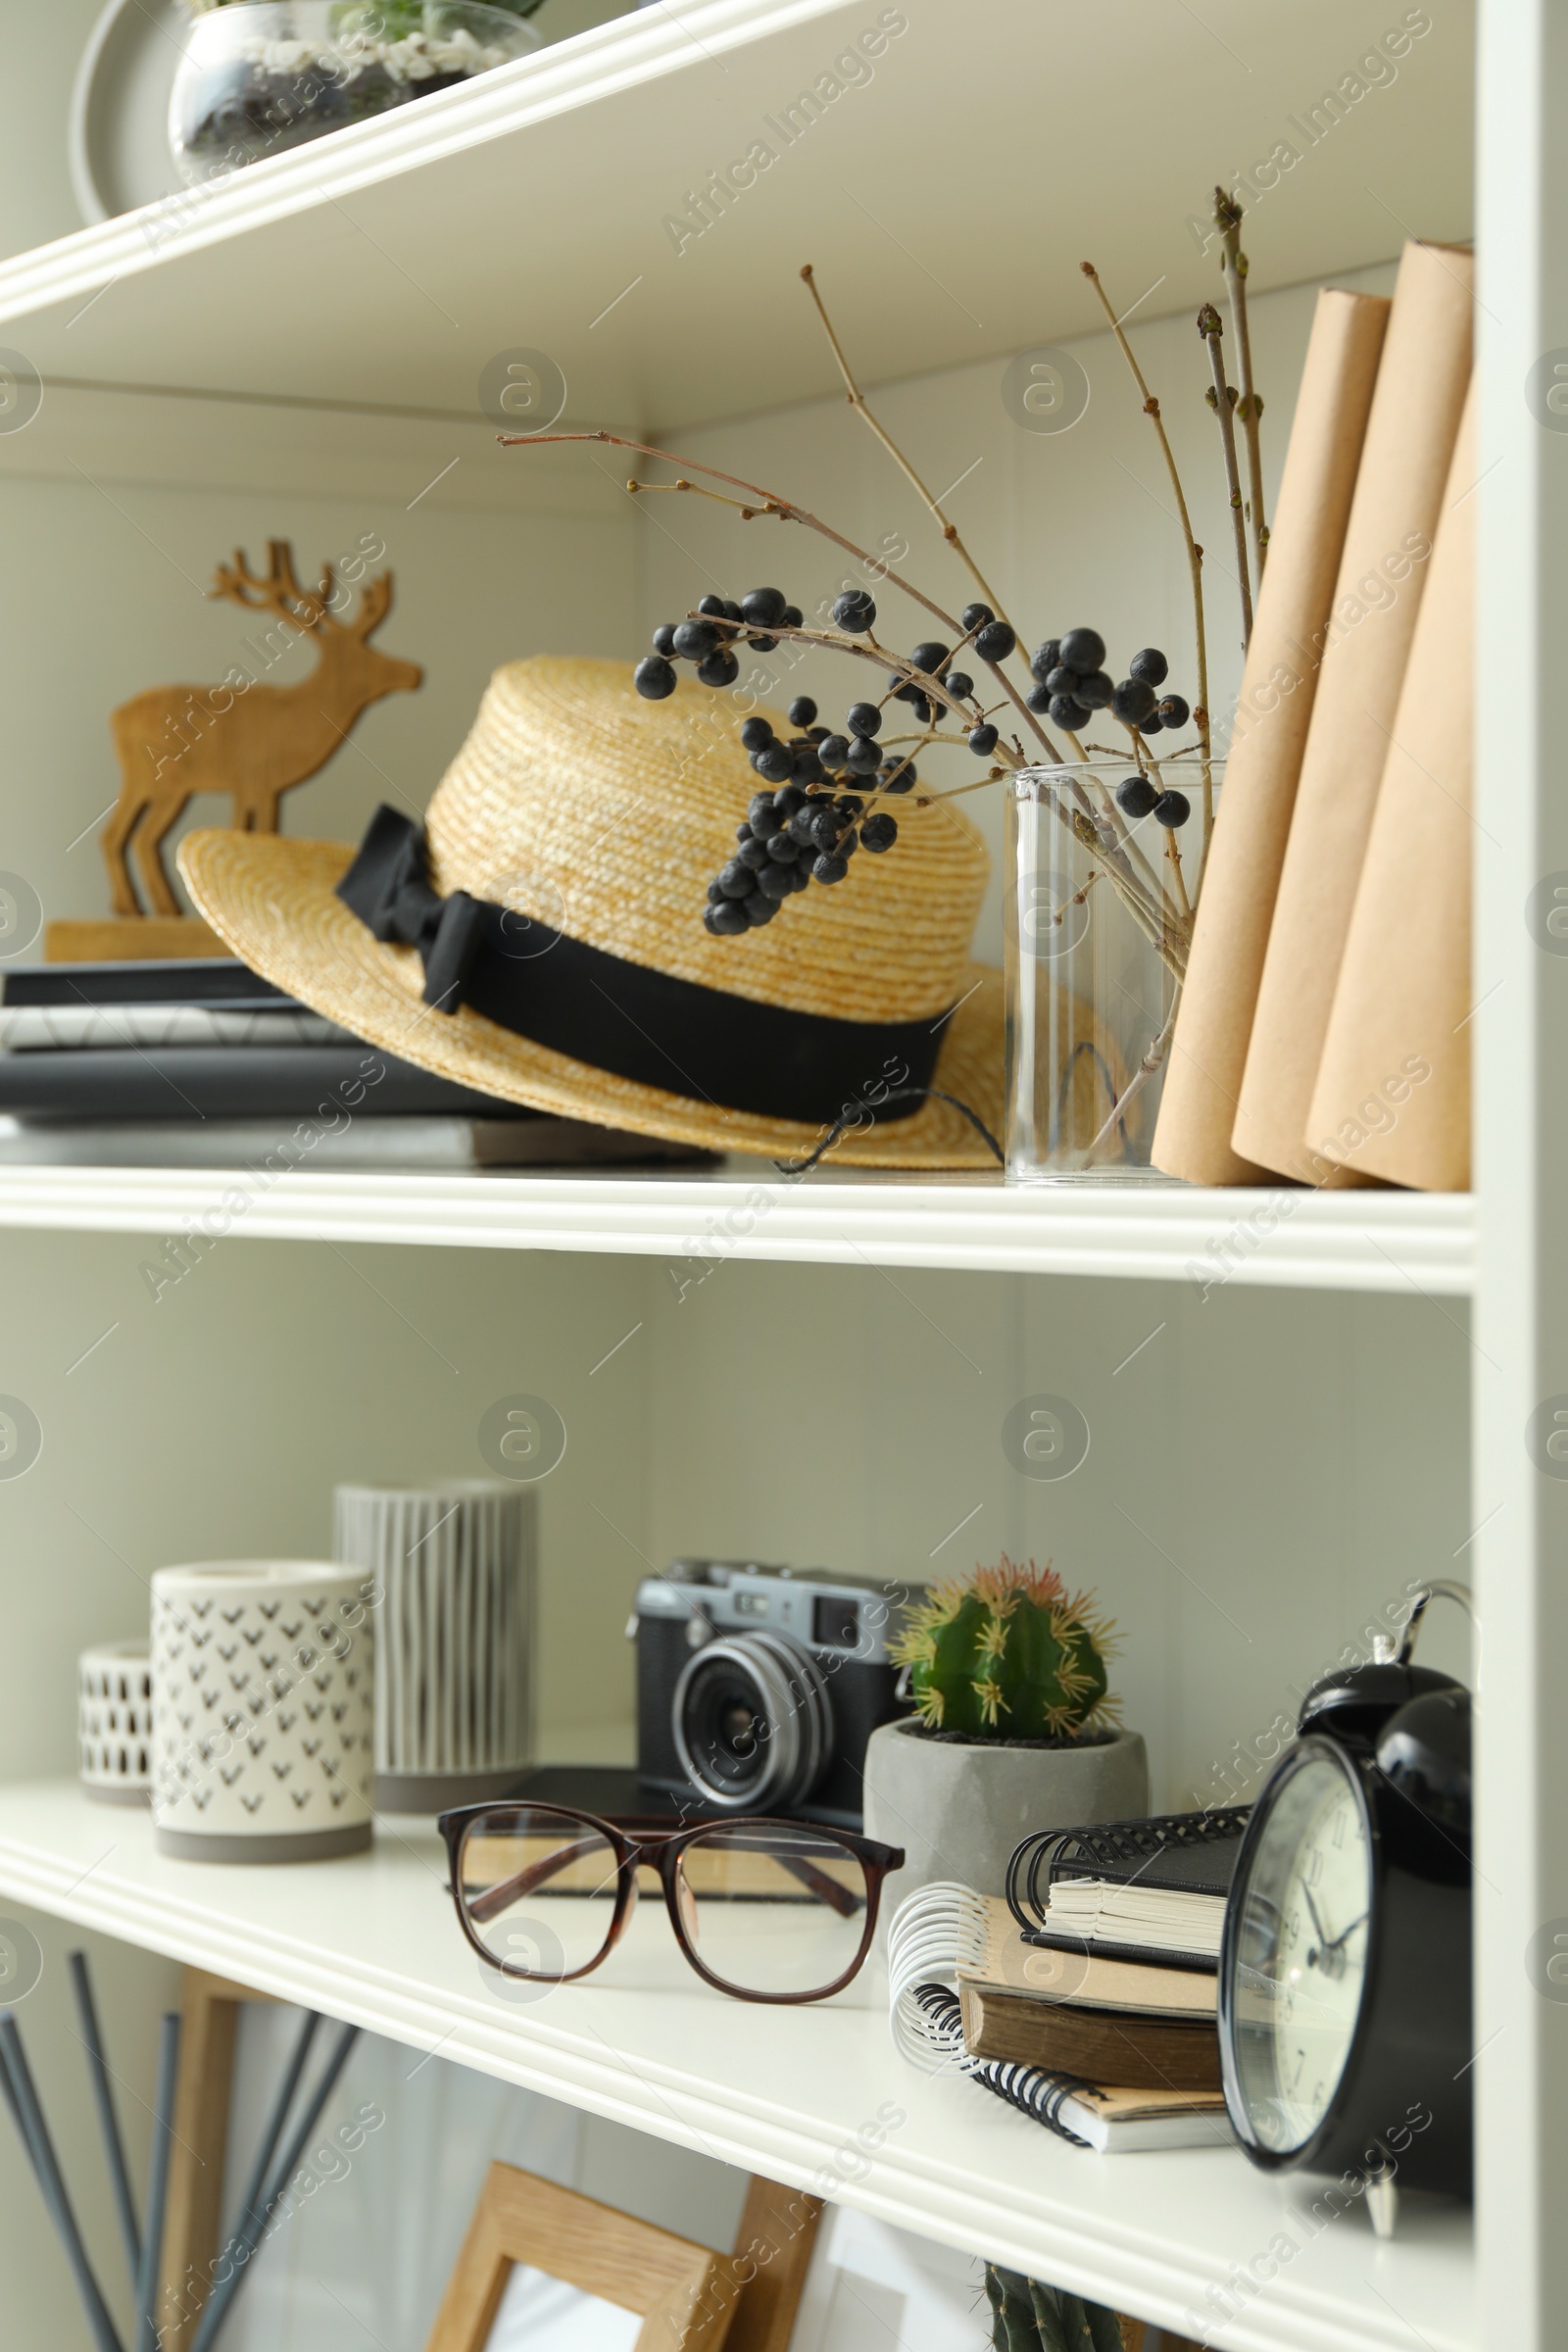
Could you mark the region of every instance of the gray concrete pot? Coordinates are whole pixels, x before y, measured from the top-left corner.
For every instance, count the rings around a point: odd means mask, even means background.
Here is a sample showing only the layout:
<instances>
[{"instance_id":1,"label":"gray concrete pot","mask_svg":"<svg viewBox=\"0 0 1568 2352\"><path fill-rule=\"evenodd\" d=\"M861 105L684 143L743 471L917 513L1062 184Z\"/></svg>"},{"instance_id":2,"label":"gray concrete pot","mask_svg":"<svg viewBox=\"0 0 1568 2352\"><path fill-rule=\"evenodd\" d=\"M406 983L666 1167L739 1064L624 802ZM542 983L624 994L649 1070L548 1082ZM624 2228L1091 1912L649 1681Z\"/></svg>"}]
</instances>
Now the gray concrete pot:
<instances>
[{"instance_id":1,"label":"gray concrete pot","mask_svg":"<svg viewBox=\"0 0 1568 2352\"><path fill-rule=\"evenodd\" d=\"M906 1865L887 1881L882 1903L885 1921L907 1894L934 1881L957 1881L986 1895L1003 1895L1008 1859L1021 1839L1034 1831L1143 1817L1149 1806L1148 1763L1143 1736L1125 1731L1099 1741L1056 1748L957 1741L922 1737L908 1718L878 1727L868 1741L864 1773L865 1835L906 1850Z\"/></svg>"}]
</instances>

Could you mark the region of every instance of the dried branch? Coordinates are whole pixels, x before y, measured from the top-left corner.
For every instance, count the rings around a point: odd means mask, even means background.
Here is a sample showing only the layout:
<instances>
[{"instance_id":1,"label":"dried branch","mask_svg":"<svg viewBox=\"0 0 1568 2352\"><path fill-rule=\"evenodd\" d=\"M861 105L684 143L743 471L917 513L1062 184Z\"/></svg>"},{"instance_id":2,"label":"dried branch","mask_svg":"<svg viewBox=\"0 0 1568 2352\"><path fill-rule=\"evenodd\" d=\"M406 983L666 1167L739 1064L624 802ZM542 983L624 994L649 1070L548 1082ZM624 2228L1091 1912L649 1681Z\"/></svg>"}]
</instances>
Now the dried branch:
<instances>
[{"instance_id":1,"label":"dried branch","mask_svg":"<svg viewBox=\"0 0 1568 2352\"><path fill-rule=\"evenodd\" d=\"M906 456L869 408L854 376L815 281L813 266L806 264L799 272L808 290L844 383L849 404L861 417L923 501L927 509L940 525L944 539L963 563L998 618L1007 618L996 590L991 586L959 535Z\"/></svg>"},{"instance_id":2,"label":"dried branch","mask_svg":"<svg viewBox=\"0 0 1568 2352\"><path fill-rule=\"evenodd\" d=\"M1198 315L1198 327L1208 351L1213 382L1205 396L1218 420L1232 515L1242 615L1244 648L1250 643L1253 619L1246 524L1239 474L1234 426L1235 392L1226 381L1223 353L1221 348L1222 328L1219 314L1212 304L1203 304Z\"/></svg>"},{"instance_id":3,"label":"dried branch","mask_svg":"<svg viewBox=\"0 0 1568 2352\"><path fill-rule=\"evenodd\" d=\"M1243 209L1222 188L1215 186L1215 220L1222 236L1222 269L1230 306L1241 383L1237 414L1243 425L1246 442L1257 582L1260 589L1269 537L1264 513L1260 444L1260 419L1264 409L1253 379L1246 291L1249 262L1239 245Z\"/></svg>"},{"instance_id":4,"label":"dried branch","mask_svg":"<svg viewBox=\"0 0 1568 2352\"><path fill-rule=\"evenodd\" d=\"M1176 503L1187 550L1194 607L1198 694L1193 715L1200 736L1203 778L1204 858L1212 817L1211 747L1202 574L1202 550L1194 535L1182 484L1162 419L1159 403L1149 386L1094 266L1084 261L1080 270L1093 285L1117 343L1142 396L1144 409L1155 430Z\"/></svg>"},{"instance_id":5,"label":"dried branch","mask_svg":"<svg viewBox=\"0 0 1568 2352\"><path fill-rule=\"evenodd\" d=\"M678 468L682 466L753 496L757 515L771 515L815 531L861 564L868 576L890 579L957 639L965 635L958 620L906 578L808 511L754 483L699 462L682 460L667 451L603 429L599 430L497 437L502 446L540 445L555 443L595 443L621 448ZM1021 695L997 662L985 662L1052 762L1060 764L1060 755ZM839 645L849 641L831 638L821 641Z\"/></svg>"}]
</instances>

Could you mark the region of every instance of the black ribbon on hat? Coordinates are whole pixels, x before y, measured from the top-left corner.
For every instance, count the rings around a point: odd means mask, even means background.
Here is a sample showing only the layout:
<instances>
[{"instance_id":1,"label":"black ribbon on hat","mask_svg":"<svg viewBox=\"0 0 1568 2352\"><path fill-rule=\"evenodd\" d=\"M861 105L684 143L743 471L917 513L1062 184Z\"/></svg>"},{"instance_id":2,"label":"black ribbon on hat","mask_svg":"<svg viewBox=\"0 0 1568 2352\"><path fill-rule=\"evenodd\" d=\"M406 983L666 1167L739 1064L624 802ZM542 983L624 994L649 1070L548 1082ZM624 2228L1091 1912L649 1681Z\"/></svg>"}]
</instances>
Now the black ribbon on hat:
<instances>
[{"instance_id":1,"label":"black ribbon on hat","mask_svg":"<svg viewBox=\"0 0 1568 2352\"><path fill-rule=\"evenodd\" d=\"M639 965L465 891L441 898L431 886L423 826L382 804L335 893L378 940L416 948L424 966L423 1001L444 1015L466 1006L517 1036L631 1082L754 1114L812 1124L841 1120L848 1100L873 1103L879 1124L913 1115L935 1071L946 1016L886 1024L844 1020L754 1001Z\"/></svg>"}]
</instances>

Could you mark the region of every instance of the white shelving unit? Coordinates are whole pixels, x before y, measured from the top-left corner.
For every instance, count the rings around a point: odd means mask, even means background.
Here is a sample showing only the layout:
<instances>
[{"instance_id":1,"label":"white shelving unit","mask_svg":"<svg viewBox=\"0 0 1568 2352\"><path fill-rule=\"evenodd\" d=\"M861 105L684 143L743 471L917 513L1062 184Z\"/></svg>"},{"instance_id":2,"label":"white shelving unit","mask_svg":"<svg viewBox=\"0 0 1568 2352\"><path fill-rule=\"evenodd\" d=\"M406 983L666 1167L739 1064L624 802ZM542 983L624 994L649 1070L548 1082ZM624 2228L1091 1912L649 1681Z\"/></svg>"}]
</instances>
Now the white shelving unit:
<instances>
[{"instance_id":1,"label":"white shelving unit","mask_svg":"<svg viewBox=\"0 0 1568 2352\"><path fill-rule=\"evenodd\" d=\"M981 2098L964 2081L922 2077L895 2054L875 1971L834 2004L765 2016L703 1987L682 1962L660 1905L645 1902L627 1938L593 1981L512 2007L455 1933L440 1842L430 1832L383 1833L374 1853L349 1865L200 1869L159 1860L145 1816L108 1817L74 1788L37 1785L0 1791L0 1892L181 1959L712 2155L805 2184L859 2168L835 2163L869 2118L885 2127L863 2175L839 2192L876 2216L962 2248L979 2246L1036 2276L1072 2277L1087 2292L1180 2328L1230 2270L1287 2234L1299 2251L1281 2264L1222 2340L1248 2352L1403 2352L1412 2341L1438 2352L1468 2352L1474 2344L1469 2217L1445 2199L1417 2200L1395 2243L1376 2244L1360 2220L1311 2208L1323 2183L1266 2181L1228 2147L1097 2161Z\"/></svg>"},{"instance_id":2,"label":"white shelving unit","mask_svg":"<svg viewBox=\"0 0 1568 2352\"><path fill-rule=\"evenodd\" d=\"M535 466L530 528L589 511L566 462L497 453L473 387L495 352L543 348L566 375L568 422L684 431L827 392L820 353L781 314L779 288L803 258L833 264L836 298L892 380L1067 339L1093 322L1073 263L1083 251L1163 317L1210 291L1210 268L1186 224L1220 168L1267 154L1355 64L1375 29L1348 0L1296 8L1208 0L1200 12L1107 0L1089 16L1033 0L907 0L871 76L779 147L773 170L682 251L668 220L878 16L846 0L699 0L632 15L394 117L273 160L185 204L108 223L0 265L0 338L42 371L49 389L35 428L0 438L0 485L64 506L82 478L131 492L284 480L319 501L340 459L357 496L418 456L460 456L473 532L516 498L513 466ZM227 1213L236 1239L555 1253L879 1268L1189 1284L1250 1297L1238 1381L1268 1385L1268 1314L1298 1345L1303 1315L1345 1294L1432 1301L1470 1338L1471 1531L1462 1547L1489 1634L1480 1683L1476 2219L1417 2199L1393 2245L1375 2245L1358 2215L1319 2233L1212 2338L1219 2352L1556 2352L1568 2289L1568 2045L1530 1973L1532 1940L1568 1917L1568 1776L1560 1678L1568 1647L1568 1490L1541 1472L1524 1433L1541 1403L1568 1394L1568 1237L1555 1207L1568 1155L1562 963L1536 949L1522 911L1539 878L1568 869L1568 808L1555 772L1568 596L1568 451L1536 424L1520 388L1568 333L1567 20L1553 0L1485 0L1430 12L1399 69L1405 98L1363 88L1375 150L1350 118L1300 146L1289 200L1265 194L1257 292L1387 261L1408 229L1482 242L1481 676L1494 680L1479 784L1477 1192L1469 1199L1073 1187L1025 1196L988 1180L778 1179L771 1170L457 1179L298 1169L232 1211L246 1174L0 1165L0 1245L34 1330L52 1327L27 1283L34 1235L75 1236L86 1266L102 1236L178 1237ZM479 1984L448 1916L433 1848L386 1838L366 1861L277 1872L189 1871L154 1857L147 1824L31 1781L0 1788L0 1891L18 1903L250 1983L685 2145L807 2182L884 2100L909 2116L843 2198L952 2243L1005 2258L1172 2326L1311 2208L1313 2183L1269 2184L1232 2152L1095 2161L895 2059L871 2001L764 2019L667 1973L652 1917L603 1980L514 2012ZM1412 1432L1389 1483L1416 1490L1466 1443L1457 1415ZM25 1591L25 1633L76 1623L69 1584L36 1577ZM1303 1622L1304 1594L1275 1588L1260 1540L1250 1621ZM740 1374L717 1444L755 1442L755 1400ZM610 476L587 492L604 529L632 530ZM630 542L604 540L598 577L620 594ZM1348 1527L1342 1548L1371 1579L1379 1535ZM124 1482L141 1506L147 1439L125 1440ZM1479 76L1477 206L1466 176ZM52 787L41 757L24 788L34 807ZM1211 1509L1228 1508L1221 1430ZM311 1298L297 1271L278 1317Z\"/></svg>"}]
</instances>

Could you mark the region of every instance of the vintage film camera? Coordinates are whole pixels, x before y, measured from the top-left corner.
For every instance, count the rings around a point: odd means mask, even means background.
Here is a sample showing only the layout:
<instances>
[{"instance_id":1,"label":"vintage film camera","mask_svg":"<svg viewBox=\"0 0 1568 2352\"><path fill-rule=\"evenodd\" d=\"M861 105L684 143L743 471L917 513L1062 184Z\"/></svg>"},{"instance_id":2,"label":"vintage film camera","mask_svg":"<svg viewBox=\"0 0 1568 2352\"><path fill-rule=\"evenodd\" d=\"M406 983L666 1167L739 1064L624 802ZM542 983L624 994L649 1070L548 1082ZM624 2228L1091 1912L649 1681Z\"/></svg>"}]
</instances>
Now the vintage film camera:
<instances>
[{"instance_id":1,"label":"vintage film camera","mask_svg":"<svg viewBox=\"0 0 1568 2352\"><path fill-rule=\"evenodd\" d=\"M693 1800L701 1810L795 1815L842 1827L861 1826L863 1757L872 1729L910 1710L899 1693L902 1671L888 1657L888 1642L909 1601L921 1598L924 1589L750 1563L682 1560L641 1583L627 1633L638 1644L638 1777L650 1788Z\"/></svg>"}]
</instances>

